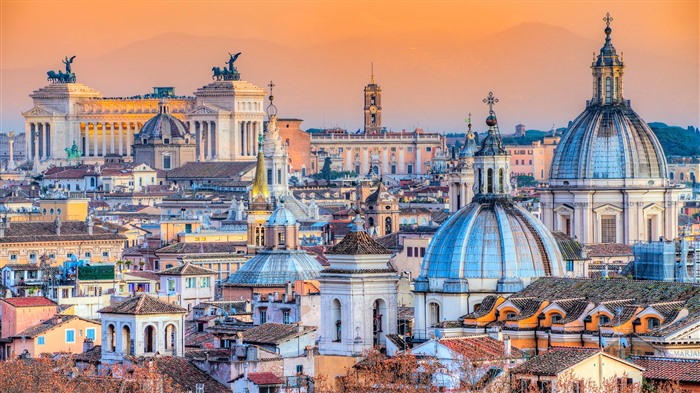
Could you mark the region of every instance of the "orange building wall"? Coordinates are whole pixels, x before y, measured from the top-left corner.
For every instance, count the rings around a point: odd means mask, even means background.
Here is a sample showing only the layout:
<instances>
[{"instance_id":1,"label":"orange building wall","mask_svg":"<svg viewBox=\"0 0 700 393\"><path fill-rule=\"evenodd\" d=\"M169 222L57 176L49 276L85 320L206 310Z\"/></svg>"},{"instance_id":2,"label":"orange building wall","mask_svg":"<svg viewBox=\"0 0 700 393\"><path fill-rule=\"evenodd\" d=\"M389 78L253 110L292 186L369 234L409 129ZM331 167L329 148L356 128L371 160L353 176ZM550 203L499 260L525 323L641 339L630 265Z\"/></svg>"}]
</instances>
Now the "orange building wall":
<instances>
[{"instance_id":1,"label":"orange building wall","mask_svg":"<svg viewBox=\"0 0 700 393\"><path fill-rule=\"evenodd\" d=\"M4 302L0 302L2 305L2 319L1 323L2 331L2 338L6 338L21 332L27 328L52 317L58 312L58 305L34 307L24 307L16 308Z\"/></svg>"},{"instance_id":2,"label":"orange building wall","mask_svg":"<svg viewBox=\"0 0 700 393\"><path fill-rule=\"evenodd\" d=\"M26 349L32 357L37 357L42 353L68 352L71 353L83 353L83 344L86 337L86 328L95 328L95 336L94 345L101 345L101 326L99 323L87 321L79 318L74 318L66 323L48 331L43 334L33 338L19 339L14 339L11 345L11 352L18 356ZM66 329L73 329L75 332L75 343L66 343ZM44 336L44 345L39 345L37 338Z\"/></svg>"},{"instance_id":3,"label":"orange building wall","mask_svg":"<svg viewBox=\"0 0 700 393\"><path fill-rule=\"evenodd\" d=\"M310 156L311 144L311 139L310 135L301 129L301 124L303 120L297 119L279 119L277 123L279 128L282 140L287 146L289 158L290 172L301 172L304 167L307 175L311 174L311 160Z\"/></svg>"}]
</instances>

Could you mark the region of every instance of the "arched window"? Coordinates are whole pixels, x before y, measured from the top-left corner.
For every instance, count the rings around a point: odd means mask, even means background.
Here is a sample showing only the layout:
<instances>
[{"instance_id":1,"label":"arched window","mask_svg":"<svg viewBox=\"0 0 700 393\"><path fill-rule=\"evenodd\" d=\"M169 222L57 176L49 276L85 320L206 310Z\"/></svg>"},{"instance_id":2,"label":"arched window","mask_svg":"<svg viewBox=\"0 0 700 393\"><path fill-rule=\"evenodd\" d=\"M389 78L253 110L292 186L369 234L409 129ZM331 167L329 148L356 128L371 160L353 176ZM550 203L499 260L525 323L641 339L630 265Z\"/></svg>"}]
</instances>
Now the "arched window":
<instances>
[{"instance_id":1,"label":"arched window","mask_svg":"<svg viewBox=\"0 0 700 393\"><path fill-rule=\"evenodd\" d=\"M129 327L125 325L122 329L121 350L124 355L132 355L131 346L131 338L130 329Z\"/></svg>"},{"instance_id":2,"label":"arched window","mask_svg":"<svg viewBox=\"0 0 700 393\"><path fill-rule=\"evenodd\" d=\"M116 350L116 334L114 325L110 324L109 323L107 330L107 345L108 351L113 352L117 351Z\"/></svg>"},{"instance_id":3,"label":"arched window","mask_svg":"<svg viewBox=\"0 0 700 393\"><path fill-rule=\"evenodd\" d=\"M165 349L170 351L174 351L175 347L176 337L176 329L174 325L173 324L169 324L165 329L164 335L164 339Z\"/></svg>"},{"instance_id":4,"label":"arched window","mask_svg":"<svg viewBox=\"0 0 700 393\"><path fill-rule=\"evenodd\" d=\"M562 320L562 315L557 313L553 313L551 317L551 323L556 323Z\"/></svg>"},{"instance_id":5,"label":"arched window","mask_svg":"<svg viewBox=\"0 0 700 393\"><path fill-rule=\"evenodd\" d=\"M386 217L385 222L385 234L391 234L392 232L392 221L391 217Z\"/></svg>"},{"instance_id":6,"label":"arched window","mask_svg":"<svg viewBox=\"0 0 700 393\"><path fill-rule=\"evenodd\" d=\"M331 306L331 321L333 325L333 329L335 333L332 337L334 342L340 342L342 339L342 323L341 304L338 299L333 299Z\"/></svg>"},{"instance_id":7,"label":"arched window","mask_svg":"<svg viewBox=\"0 0 700 393\"><path fill-rule=\"evenodd\" d=\"M596 97L600 100L602 100L602 78L600 77L598 77L597 86L597 92Z\"/></svg>"},{"instance_id":8,"label":"arched window","mask_svg":"<svg viewBox=\"0 0 700 393\"><path fill-rule=\"evenodd\" d=\"M373 217L369 217L368 220L368 226L370 227L374 227L374 219Z\"/></svg>"},{"instance_id":9,"label":"arched window","mask_svg":"<svg viewBox=\"0 0 700 393\"><path fill-rule=\"evenodd\" d=\"M430 302L428 305L428 314L429 312L428 326L433 326L437 325L440 321L440 306L439 304L434 302Z\"/></svg>"},{"instance_id":10,"label":"arched window","mask_svg":"<svg viewBox=\"0 0 700 393\"><path fill-rule=\"evenodd\" d=\"M612 101L612 88L611 84L612 82L610 77L607 77L605 81L605 94L606 94L605 98L605 102L607 103L611 103Z\"/></svg>"},{"instance_id":11,"label":"arched window","mask_svg":"<svg viewBox=\"0 0 700 393\"><path fill-rule=\"evenodd\" d=\"M509 312L507 313L506 314L506 320L512 320L516 318L517 314L514 312Z\"/></svg>"},{"instance_id":12,"label":"arched window","mask_svg":"<svg viewBox=\"0 0 700 393\"><path fill-rule=\"evenodd\" d=\"M385 324L387 311L386 304L383 300L377 299L373 304L372 314L373 318L373 337L374 345L380 345L384 341L384 337L383 330Z\"/></svg>"},{"instance_id":13,"label":"arched window","mask_svg":"<svg viewBox=\"0 0 700 393\"><path fill-rule=\"evenodd\" d=\"M652 330L658 328L660 325L660 321L659 319L654 317L651 317L647 319L647 328L648 330Z\"/></svg>"},{"instance_id":14,"label":"arched window","mask_svg":"<svg viewBox=\"0 0 700 393\"><path fill-rule=\"evenodd\" d=\"M606 315L600 315L599 320L599 325L603 325L609 322L610 322L610 318Z\"/></svg>"},{"instance_id":15,"label":"arched window","mask_svg":"<svg viewBox=\"0 0 700 393\"><path fill-rule=\"evenodd\" d=\"M503 168L500 168L499 171L499 193L503 193L504 191L504 172Z\"/></svg>"},{"instance_id":16,"label":"arched window","mask_svg":"<svg viewBox=\"0 0 700 393\"><path fill-rule=\"evenodd\" d=\"M489 168L487 171L487 193L492 194L493 192L493 169Z\"/></svg>"},{"instance_id":17,"label":"arched window","mask_svg":"<svg viewBox=\"0 0 700 393\"><path fill-rule=\"evenodd\" d=\"M155 352L154 347L155 349L155 328L151 325L150 325L145 328L144 333L144 352L149 353Z\"/></svg>"},{"instance_id":18,"label":"arched window","mask_svg":"<svg viewBox=\"0 0 700 393\"><path fill-rule=\"evenodd\" d=\"M614 95L615 99L619 99L620 97L620 96L619 77L615 77L614 88Z\"/></svg>"}]
</instances>

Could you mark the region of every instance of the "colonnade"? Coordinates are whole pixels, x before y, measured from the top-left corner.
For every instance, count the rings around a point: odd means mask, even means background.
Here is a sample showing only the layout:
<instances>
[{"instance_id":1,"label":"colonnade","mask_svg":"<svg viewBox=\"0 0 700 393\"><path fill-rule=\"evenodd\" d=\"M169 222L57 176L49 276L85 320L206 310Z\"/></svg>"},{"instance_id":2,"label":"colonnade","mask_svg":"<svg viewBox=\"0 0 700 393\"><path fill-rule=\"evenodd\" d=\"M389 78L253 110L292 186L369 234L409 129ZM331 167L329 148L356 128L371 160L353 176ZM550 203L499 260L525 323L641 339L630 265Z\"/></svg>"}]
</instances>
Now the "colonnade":
<instances>
[{"instance_id":1,"label":"colonnade","mask_svg":"<svg viewBox=\"0 0 700 393\"><path fill-rule=\"evenodd\" d=\"M132 152L131 146L133 142L134 135L140 130L142 123L138 122L80 122L80 142L79 147L82 151L84 157L94 157L110 155L131 156Z\"/></svg>"},{"instance_id":2,"label":"colonnade","mask_svg":"<svg viewBox=\"0 0 700 393\"><path fill-rule=\"evenodd\" d=\"M188 126L189 132L195 135L195 139L197 143L196 157L198 161L210 160L216 158L218 154L217 147L217 141L216 122L212 121L198 120L193 120L188 122Z\"/></svg>"},{"instance_id":3,"label":"colonnade","mask_svg":"<svg viewBox=\"0 0 700 393\"><path fill-rule=\"evenodd\" d=\"M32 160L39 159L44 160L51 157L51 145L52 141L51 128L51 124L47 122L31 122L26 125L28 129L25 135L27 135L26 142L27 145L28 159Z\"/></svg>"},{"instance_id":4,"label":"colonnade","mask_svg":"<svg viewBox=\"0 0 700 393\"><path fill-rule=\"evenodd\" d=\"M239 125L240 135L239 155L243 157L248 157L257 155L258 136L261 131L260 121L241 121Z\"/></svg>"}]
</instances>

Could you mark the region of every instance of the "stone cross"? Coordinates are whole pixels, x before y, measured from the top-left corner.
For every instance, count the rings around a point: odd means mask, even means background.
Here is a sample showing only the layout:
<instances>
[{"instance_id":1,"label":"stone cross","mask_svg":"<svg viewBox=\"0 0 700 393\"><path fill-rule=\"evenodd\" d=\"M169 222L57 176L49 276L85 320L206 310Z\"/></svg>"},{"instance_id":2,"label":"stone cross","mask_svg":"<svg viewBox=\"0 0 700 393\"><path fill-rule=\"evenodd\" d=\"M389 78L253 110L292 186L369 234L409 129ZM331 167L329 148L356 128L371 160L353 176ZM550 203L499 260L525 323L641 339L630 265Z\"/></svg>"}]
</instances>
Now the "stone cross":
<instances>
[{"instance_id":1,"label":"stone cross","mask_svg":"<svg viewBox=\"0 0 700 393\"><path fill-rule=\"evenodd\" d=\"M494 96L492 92L489 92L488 96L484 99L483 98L483 102L487 104L489 107L489 113L493 113L493 105L494 105L499 102L499 99Z\"/></svg>"},{"instance_id":2,"label":"stone cross","mask_svg":"<svg viewBox=\"0 0 700 393\"><path fill-rule=\"evenodd\" d=\"M602 19L606 22L606 26L609 26L611 21L613 21L613 19L610 14L611 13L607 12L605 17Z\"/></svg>"}]
</instances>

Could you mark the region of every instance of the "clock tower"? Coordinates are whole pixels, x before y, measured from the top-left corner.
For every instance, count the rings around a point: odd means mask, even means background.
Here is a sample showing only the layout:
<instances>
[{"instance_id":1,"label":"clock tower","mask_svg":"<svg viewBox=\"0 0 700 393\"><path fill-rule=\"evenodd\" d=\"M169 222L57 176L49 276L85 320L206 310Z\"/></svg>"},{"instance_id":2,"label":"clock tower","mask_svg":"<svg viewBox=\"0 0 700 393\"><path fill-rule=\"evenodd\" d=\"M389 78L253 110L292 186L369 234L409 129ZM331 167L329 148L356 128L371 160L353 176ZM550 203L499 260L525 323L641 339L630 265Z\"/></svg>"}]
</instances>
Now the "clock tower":
<instances>
[{"instance_id":1,"label":"clock tower","mask_svg":"<svg viewBox=\"0 0 700 393\"><path fill-rule=\"evenodd\" d=\"M382 129L381 122L381 88L376 83L374 79L373 66L372 67L371 82L365 86L364 91L364 132L367 134L380 134Z\"/></svg>"}]
</instances>

